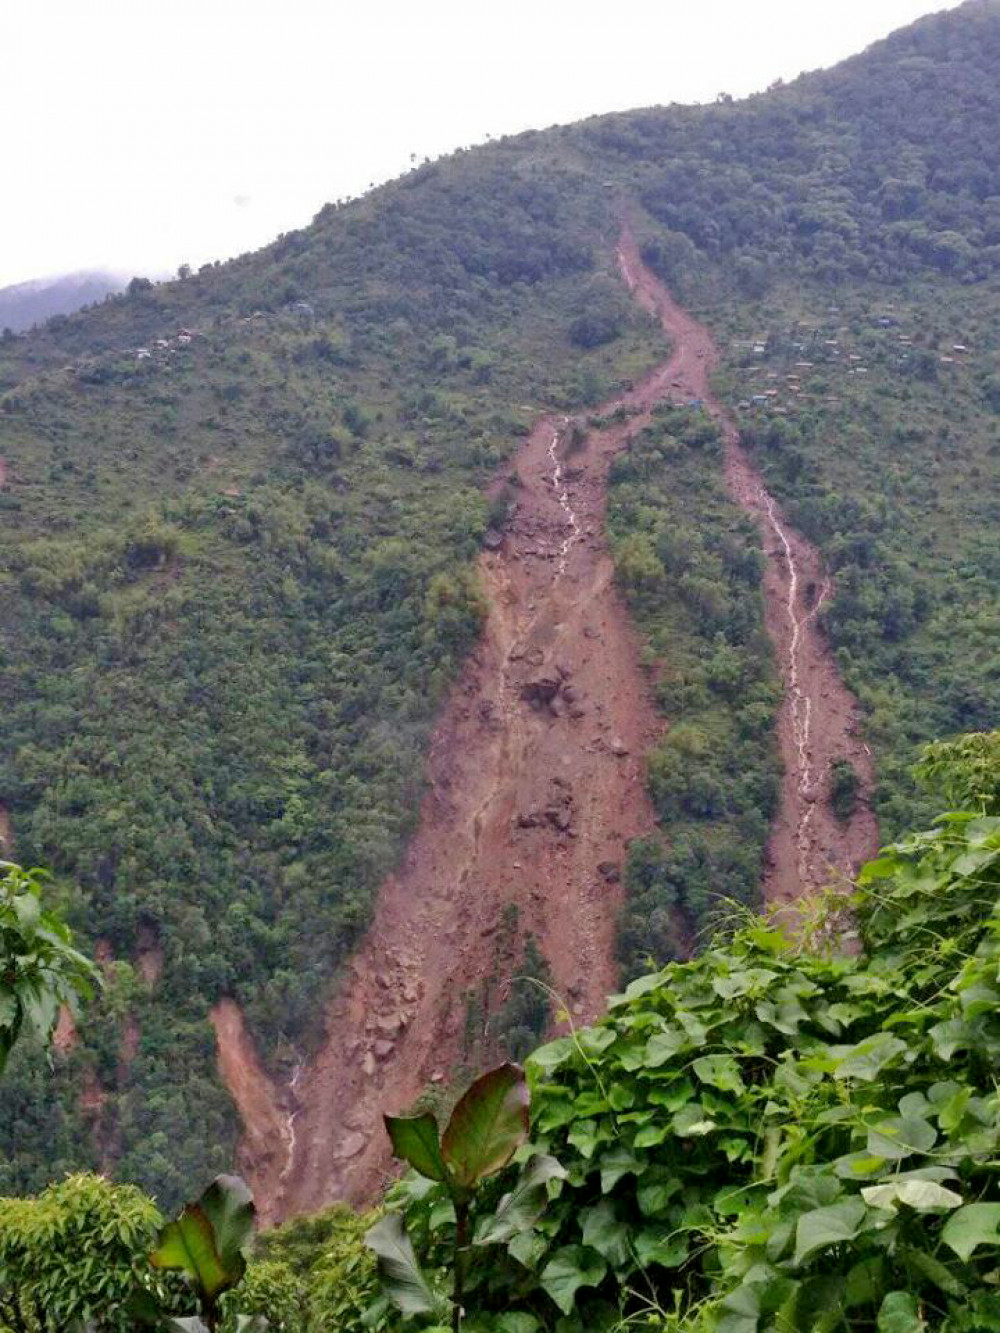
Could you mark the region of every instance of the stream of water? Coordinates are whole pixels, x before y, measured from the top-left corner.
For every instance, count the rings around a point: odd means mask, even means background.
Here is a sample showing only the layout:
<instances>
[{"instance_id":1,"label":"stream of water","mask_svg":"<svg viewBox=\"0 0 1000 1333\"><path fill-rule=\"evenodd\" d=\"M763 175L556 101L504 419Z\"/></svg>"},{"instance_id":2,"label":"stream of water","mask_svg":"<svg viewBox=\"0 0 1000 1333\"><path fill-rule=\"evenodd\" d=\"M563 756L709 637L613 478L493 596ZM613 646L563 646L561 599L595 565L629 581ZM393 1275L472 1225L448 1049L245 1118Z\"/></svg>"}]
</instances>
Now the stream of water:
<instances>
[{"instance_id":1,"label":"stream of water","mask_svg":"<svg viewBox=\"0 0 1000 1333\"><path fill-rule=\"evenodd\" d=\"M570 548L580 535L580 529L576 514L571 504L568 489L564 484L562 467L557 454L561 433L569 425L569 418L564 416L561 420L561 426L553 428L553 436L548 450L548 454L552 464L552 484L559 503L567 518L569 526L569 532L561 544L559 560L557 567L557 578L566 573Z\"/></svg>"}]
</instances>

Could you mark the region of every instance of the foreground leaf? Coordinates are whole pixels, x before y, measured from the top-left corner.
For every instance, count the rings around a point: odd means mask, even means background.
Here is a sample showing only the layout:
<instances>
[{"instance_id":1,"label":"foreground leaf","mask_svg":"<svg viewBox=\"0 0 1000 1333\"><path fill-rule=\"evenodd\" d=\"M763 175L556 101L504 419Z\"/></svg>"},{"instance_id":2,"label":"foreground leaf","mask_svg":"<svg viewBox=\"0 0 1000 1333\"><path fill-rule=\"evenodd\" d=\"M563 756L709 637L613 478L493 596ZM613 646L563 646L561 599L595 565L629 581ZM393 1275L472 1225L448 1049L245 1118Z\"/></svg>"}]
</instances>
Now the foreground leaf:
<instances>
[{"instance_id":1,"label":"foreground leaf","mask_svg":"<svg viewBox=\"0 0 1000 1333\"><path fill-rule=\"evenodd\" d=\"M859 1198L848 1198L829 1206L810 1211L802 1215L797 1223L794 1262L797 1267L815 1253L832 1245L853 1239L858 1234L867 1214L866 1204Z\"/></svg>"},{"instance_id":2,"label":"foreground leaf","mask_svg":"<svg viewBox=\"0 0 1000 1333\"><path fill-rule=\"evenodd\" d=\"M584 1286L595 1286L602 1281L607 1271L607 1266L604 1260L593 1251L574 1244L560 1249L543 1269L540 1278L542 1287L567 1316L572 1312L577 1291Z\"/></svg>"},{"instance_id":3,"label":"foreground leaf","mask_svg":"<svg viewBox=\"0 0 1000 1333\"><path fill-rule=\"evenodd\" d=\"M177 1218L169 1223L161 1230L156 1247L150 1256L150 1262L157 1268L182 1272L202 1300L210 1305L240 1281L246 1269L246 1261L241 1249L249 1240L253 1225L254 1207L249 1189L239 1177L220 1175L196 1202L187 1204Z\"/></svg>"},{"instance_id":4,"label":"foreground leaf","mask_svg":"<svg viewBox=\"0 0 1000 1333\"><path fill-rule=\"evenodd\" d=\"M433 1114L429 1112L413 1117L394 1117L387 1115L383 1117L386 1129L392 1142L394 1155L405 1161L422 1175L434 1181L444 1181L447 1176L447 1169L441 1154L438 1126Z\"/></svg>"},{"instance_id":5,"label":"foreground leaf","mask_svg":"<svg viewBox=\"0 0 1000 1333\"><path fill-rule=\"evenodd\" d=\"M963 1262L967 1262L976 1248L982 1244L1000 1245L1000 1203L973 1203L965 1206L952 1215L942 1230L941 1239Z\"/></svg>"},{"instance_id":6,"label":"foreground leaf","mask_svg":"<svg viewBox=\"0 0 1000 1333\"><path fill-rule=\"evenodd\" d=\"M443 1298L437 1297L428 1284L418 1263L401 1216L390 1212L365 1234L365 1243L377 1255L379 1277L384 1291L404 1315L439 1313Z\"/></svg>"},{"instance_id":7,"label":"foreground leaf","mask_svg":"<svg viewBox=\"0 0 1000 1333\"><path fill-rule=\"evenodd\" d=\"M916 1297L907 1292L897 1291L888 1294L883 1301L879 1310L877 1328L879 1333L918 1333L927 1326L920 1316Z\"/></svg>"},{"instance_id":8,"label":"foreground leaf","mask_svg":"<svg viewBox=\"0 0 1000 1333\"><path fill-rule=\"evenodd\" d=\"M523 1070L517 1064L505 1063L476 1080L456 1105L442 1139L442 1156L455 1184L469 1189L484 1178L502 1169L528 1137L528 1108L530 1097Z\"/></svg>"},{"instance_id":9,"label":"foreground leaf","mask_svg":"<svg viewBox=\"0 0 1000 1333\"><path fill-rule=\"evenodd\" d=\"M531 1227L544 1210L548 1198L547 1181L554 1179L565 1179L567 1173L556 1159L547 1155L536 1155L528 1162L512 1192L502 1198L494 1214L484 1219L483 1224L477 1231L474 1243L480 1245L503 1243Z\"/></svg>"},{"instance_id":10,"label":"foreground leaf","mask_svg":"<svg viewBox=\"0 0 1000 1333\"><path fill-rule=\"evenodd\" d=\"M864 1188L861 1192L864 1201L871 1207L894 1209L901 1203L919 1212L945 1212L959 1207L963 1201L960 1194L933 1181L916 1179L910 1179L899 1182L891 1182Z\"/></svg>"}]
</instances>

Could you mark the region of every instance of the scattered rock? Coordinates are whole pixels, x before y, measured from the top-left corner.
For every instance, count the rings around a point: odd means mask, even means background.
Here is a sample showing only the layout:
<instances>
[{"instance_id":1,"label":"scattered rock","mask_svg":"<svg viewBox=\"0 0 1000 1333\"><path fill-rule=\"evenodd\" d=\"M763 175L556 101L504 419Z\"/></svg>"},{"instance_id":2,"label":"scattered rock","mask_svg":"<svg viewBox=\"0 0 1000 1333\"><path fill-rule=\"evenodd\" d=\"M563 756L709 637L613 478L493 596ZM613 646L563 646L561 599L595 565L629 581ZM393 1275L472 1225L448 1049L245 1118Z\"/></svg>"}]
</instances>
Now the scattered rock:
<instances>
[{"instance_id":1,"label":"scattered rock","mask_svg":"<svg viewBox=\"0 0 1000 1333\"><path fill-rule=\"evenodd\" d=\"M608 883L618 883L621 879L621 870L618 863L611 861L603 861L597 865L597 870L602 879Z\"/></svg>"},{"instance_id":2,"label":"scattered rock","mask_svg":"<svg viewBox=\"0 0 1000 1333\"><path fill-rule=\"evenodd\" d=\"M495 700L487 699L481 699L478 705L478 714L481 725L486 729L494 732L501 728L502 723Z\"/></svg>"},{"instance_id":3,"label":"scattered rock","mask_svg":"<svg viewBox=\"0 0 1000 1333\"><path fill-rule=\"evenodd\" d=\"M334 1149L333 1156L339 1160L347 1159L355 1156L365 1148L367 1140L362 1133L348 1133Z\"/></svg>"},{"instance_id":4,"label":"scattered rock","mask_svg":"<svg viewBox=\"0 0 1000 1333\"><path fill-rule=\"evenodd\" d=\"M629 755L629 750L620 737L613 737L609 743L608 747L613 755L619 757L623 757Z\"/></svg>"},{"instance_id":5,"label":"scattered rock","mask_svg":"<svg viewBox=\"0 0 1000 1333\"><path fill-rule=\"evenodd\" d=\"M541 676L524 684L521 688L521 697L535 708L541 708L549 705L559 692L561 687L561 680L557 677Z\"/></svg>"},{"instance_id":6,"label":"scattered rock","mask_svg":"<svg viewBox=\"0 0 1000 1333\"><path fill-rule=\"evenodd\" d=\"M503 545L504 541L504 537L502 533L494 528L488 528L483 538L483 544L486 549L493 551L500 549Z\"/></svg>"},{"instance_id":7,"label":"scattered rock","mask_svg":"<svg viewBox=\"0 0 1000 1333\"><path fill-rule=\"evenodd\" d=\"M380 1040L375 1042L373 1049L375 1056L379 1059L383 1059L393 1052L394 1046L394 1042L387 1040Z\"/></svg>"}]
</instances>

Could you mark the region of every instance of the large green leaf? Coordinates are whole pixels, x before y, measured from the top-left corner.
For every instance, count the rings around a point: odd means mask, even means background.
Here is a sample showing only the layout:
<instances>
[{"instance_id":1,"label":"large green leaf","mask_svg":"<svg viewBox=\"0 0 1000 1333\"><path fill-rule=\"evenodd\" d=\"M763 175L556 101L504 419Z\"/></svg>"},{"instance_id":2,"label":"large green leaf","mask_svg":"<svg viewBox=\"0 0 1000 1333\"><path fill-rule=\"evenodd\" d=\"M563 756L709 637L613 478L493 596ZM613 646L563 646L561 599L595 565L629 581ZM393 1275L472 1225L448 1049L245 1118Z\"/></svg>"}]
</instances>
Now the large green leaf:
<instances>
[{"instance_id":1,"label":"large green leaf","mask_svg":"<svg viewBox=\"0 0 1000 1333\"><path fill-rule=\"evenodd\" d=\"M377 1255L378 1270L383 1290L404 1315L441 1314L445 1298L434 1293L427 1282L417 1260L400 1214L388 1213L365 1234L365 1243Z\"/></svg>"},{"instance_id":2,"label":"large green leaf","mask_svg":"<svg viewBox=\"0 0 1000 1333\"><path fill-rule=\"evenodd\" d=\"M251 1192L245 1182L239 1177L231 1175L221 1175L214 1180L201 1197L200 1204L212 1224L219 1252L225 1264L232 1262L250 1242L253 1233L255 1209Z\"/></svg>"},{"instance_id":3,"label":"large green leaf","mask_svg":"<svg viewBox=\"0 0 1000 1333\"><path fill-rule=\"evenodd\" d=\"M894 1061L906 1048L906 1042L886 1033L877 1033L854 1046L836 1049L838 1060L834 1071L837 1078L873 1081L885 1066Z\"/></svg>"},{"instance_id":4,"label":"large green leaf","mask_svg":"<svg viewBox=\"0 0 1000 1333\"><path fill-rule=\"evenodd\" d=\"M629 1228L618 1214L611 1200L603 1201L583 1211L580 1217L583 1243L601 1254L615 1270L624 1267L629 1257Z\"/></svg>"},{"instance_id":5,"label":"large green leaf","mask_svg":"<svg viewBox=\"0 0 1000 1333\"><path fill-rule=\"evenodd\" d=\"M860 1198L848 1198L831 1205L805 1212L797 1222L794 1262L797 1267L815 1253L832 1245L853 1239L862 1227L867 1214L866 1204Z\"/></svg>"},{"instance_id":6,"label":"large green leaf","mask_svg":"<svg viewBox=\"0 0 1000 1333\"><path fill-rule=\"evenodd\" d=\"M986 1244L995 1246L1000 1245L1000 1203L974 1203L965 1206L953 1214L942 1230L941 1239L962 1260L967 1262L977 1247Z\"/></svg>"},{"instance_id":7,"label":"large green leaf","mask_svg":"<svg viewBox=\"0 0 1000 1333\"><path fill-rule=\"evenodd\" d=\"M711 1055L694 1060L693 1070L701 1082L725 1092L739 1094L744 1093L744 1085L737 1061L731 1055Z\"/></svg>"},{"instance_id":8,"label":"large green leaf","mask_svg":"<svg viewBox=\"0 0 1000 1333\"><path fill-rule=\"evenodd\" d=\"M962 1204L962 1195L930 1180L909 1179L898 1182L894 1181L865 1188L860 1192L868 1206L895 1210L901 1203L917 1211L929 1213L951 1211Z\"/></svg>"},{"instance_id":9,"label":"large green leaf","mask_svg":"<svg viewBox=\"0 0 1000 1333\"><path fill-rule=\"evenodd\" d=\"M565 1314L569 1315L573 1309L577 1291L584 1286L595 1286L601 1282L607 1271L606 1261L593 1251L578 1245L570 1245L557 1251L543 1269L540 1278L542 1287Z\"/></svg>"},{"instance_id":10,"label":"large green leaf","mask_svg":"<svg viewBox=\"0 0 1000 1333\"><path fill-rule=\"evenodd\" d=\"M548 1181L555 1179L565 1179L567 1173L556 1159L547 1155L533 1156L523 1170L513 1191L503 1197L493 1215L485 1217L476 1232L474 1243L478 1245L504 1243L533 1225L544 1209L548 1198Z\"/></svg>"},{"instance_id":11,"label":"large green leaf","mask_svg":"<svg viewBox=\"0 0 1000 1333\"><path fill-rule=\"evenodd\" d=\"M387 1115L383 1117L386 1129L392 1142L394 1155L404 1160L426 1178L436 1181L444 1181L447 1176L447 1169L441 1154L438 1126L433 1114L429 1112L413 1117L394 1117Z\"/></svg>"},{"instance_id":12,"label":"large green leaf","mask_svg":"<svg viewBox=\"0 0 1000 1333\"><path fill-rule=\"evenodd\" d=\"M539 1321L533 1315L522 1313L510 1313L499 1316L495 1325L495 1333L538 1333L541 1328Z\"/></svg>"},{"instance_id":13,"label":"large green leaf","mask_svg":"<svg viewBox=\"0 0 1000 1333\"><path fill-rule=\"evenodd\" d=\"M879 1310L877 1326L878 1333L918 1333L927 1326L920 1315L916 1298L910 1292L896 1291L886 1295Z\"/></svg>"},{"instance_id":14,"label":"large green leaf","mask_svg":"<svg viewBox=\"0 0 1000 1333\"><path fill-rule=\"evenodd\" d=\"M178 1217L163 1228L150 1258L154 1267L182 1272L203 1302L213 1304L222 1293L237 1285L247 1268L242 1250L252 1233L254 1208L249 1189L239 1177L220 1175L196 1202L186 1205Z\"/></svg>"},{"instance_id":15,"label":"large green leaf","mask_svg":"<svg viewBox=\"0 0 1000 1333\"><path fill-rule=\"evenodd\" d=\"M481 1180L503 1168L528 1137L528 1109L530 1097L523 1070L517 1064L505 1063L476 1080L456 1105L442 1139L442 1155L455 1185L470 1189Z\"/></svg>"},{"instance_id":16,"label":"large green leaf","mask_svg":"<svg viewBox=\"0 0 1000 1333\"><path fill-rule=\"evenodd\" d=\"M868 1131L867 1149L871 1154L888 1160L899 1160L916 1152L925 1153L931 1150L937 1139L937 1132L928 1120L915 1116L901 1116L884 1120Z\"/></svg>"}]
</instances>

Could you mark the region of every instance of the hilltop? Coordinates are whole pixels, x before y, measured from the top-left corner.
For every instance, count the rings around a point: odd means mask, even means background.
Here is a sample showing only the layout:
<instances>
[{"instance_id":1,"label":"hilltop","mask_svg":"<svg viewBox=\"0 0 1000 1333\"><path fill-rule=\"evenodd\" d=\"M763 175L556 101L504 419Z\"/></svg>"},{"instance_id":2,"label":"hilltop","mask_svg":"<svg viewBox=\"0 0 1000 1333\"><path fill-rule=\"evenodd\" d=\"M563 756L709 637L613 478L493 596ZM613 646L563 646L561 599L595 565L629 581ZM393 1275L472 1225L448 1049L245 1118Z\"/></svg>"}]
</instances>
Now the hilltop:
<instances>
[{"instance_id":1,"label":"hilltop","mask_svg":"<svg viewBox=\"0 0 1000 1333\"><path fill-rule=\"evenodd\" d=\"M146 284L0 346L0 689L10 709L0 742L0 794L20 861L52 865L69 913L104 961L111 984L83 1034L65 1032L54 1076L25 1057L0 1090L0 1191L35 1188L71 1165L104 1165L170 1202L232 1160L240 1123L218 1073L210 1014L222 1001L240 1014L240 1069L265 1102L273 1137L289 1134L301 1070L323 1040L323 1014L415 829L441 752L427 749L471 672L488 664L490 611L506 605L481 552L551 546L553 575L568 511L537 517L530 487L559 489L523 471L545 421L570 419L559 445L570 500L589 495L593 552L622 623L647 722L620 741L642 809L634 837L587 889L604 968L635 972L689 951L724 897L754 904L768 876L773 813L782 807L784 661L773 636L777 583L760 577L788 557L724 487L725 444L702 398L640 420L633 399L679 339L628 297L617 252L627 218L645 271L693 314L721 352L710 391L741 434L750 464L818 564L794 595L860 710L839 766L817 771L807 794L834 830L816 854L836 851L836 817L877 816L887 837L928 813L907 772L922 740L997 723L1000 677L995 652L1000 394L1000 6L979 0L907 28L844 64L739 103L645 109L514 137L425 165L256 252L172 283ZM524 904L483 924L492 971L452 1001L468 1065L533 1039L552 1019L511 992L512 975L569 978L588 963L577 942L547 939ZM508 815L571 845L587 800L547 788ZM534 677L529 734L547 737L575 703L544 659ZM603 475L573 477L573 453L610 440L605 544ZM503 711L466 717L509 758Z\"/></svg>"}]
</instances>

